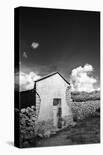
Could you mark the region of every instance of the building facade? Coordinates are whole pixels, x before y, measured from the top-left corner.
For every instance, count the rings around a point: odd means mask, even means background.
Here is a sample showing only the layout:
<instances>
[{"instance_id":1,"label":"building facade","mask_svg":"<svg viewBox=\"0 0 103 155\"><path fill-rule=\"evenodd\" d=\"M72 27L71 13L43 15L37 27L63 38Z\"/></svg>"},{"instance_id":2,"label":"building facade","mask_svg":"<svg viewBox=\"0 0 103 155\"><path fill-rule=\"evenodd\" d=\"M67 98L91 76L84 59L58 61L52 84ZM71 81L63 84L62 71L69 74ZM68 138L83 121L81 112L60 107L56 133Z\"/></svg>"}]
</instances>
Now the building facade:
<instances>
[{"instance_id":1,"label":"building facade","mask_svg":"<svg viewBox=\"0 0 103 155\"><path fill-rule=\"evenodd\" d=\"M70 87L70 83L64 79L60 73L56 72L56 73L51 74L40 79L36 81L35 82L35 87L36 91L39 95L40 98L38 100L38 96L36 96L36 109L38 117L37 122L37 123L45 121L46 122L51 122L52 126L56 128L63 128L63 126L69 125L73 121L71 107L71 92ZM69 90L70 90L70 91L66 91ZM66 93L68 92L68 94ZM68 101L67 99L68 97Z\"/></svg>"}]
</instances>

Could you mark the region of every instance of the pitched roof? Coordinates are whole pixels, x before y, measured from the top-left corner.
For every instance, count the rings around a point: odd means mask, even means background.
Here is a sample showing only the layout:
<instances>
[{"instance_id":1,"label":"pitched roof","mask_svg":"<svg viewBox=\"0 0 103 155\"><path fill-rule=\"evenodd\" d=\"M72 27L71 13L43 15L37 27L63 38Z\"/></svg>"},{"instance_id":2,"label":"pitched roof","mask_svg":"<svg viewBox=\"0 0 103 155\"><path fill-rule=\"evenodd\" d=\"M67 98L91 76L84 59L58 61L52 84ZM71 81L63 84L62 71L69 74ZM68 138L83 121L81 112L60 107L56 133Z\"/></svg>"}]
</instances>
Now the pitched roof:
<instances>
[{"instance_id":1,"label":"pitched roof","mask_svg":"<svg viewBox=\"0 0 103 155\"><path fill-rule=\"evenodd\" d=\"M34 82L38 82L45 79L50 77L56 74L58 74L66 83L70 85L70 83L58 72L54 72L50 74L39 79Z\"/></svg>"}]
</instances>

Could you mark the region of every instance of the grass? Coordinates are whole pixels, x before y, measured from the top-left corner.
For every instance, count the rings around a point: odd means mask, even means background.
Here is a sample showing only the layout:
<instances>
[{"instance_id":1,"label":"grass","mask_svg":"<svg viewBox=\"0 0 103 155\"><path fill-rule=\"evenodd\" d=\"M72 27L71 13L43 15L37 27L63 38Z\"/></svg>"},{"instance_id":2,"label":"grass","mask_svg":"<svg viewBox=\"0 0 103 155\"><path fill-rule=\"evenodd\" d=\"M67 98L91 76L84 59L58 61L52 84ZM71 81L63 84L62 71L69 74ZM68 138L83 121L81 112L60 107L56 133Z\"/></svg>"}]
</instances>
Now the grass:
<instances>
[{"instance_id":1,"label":"grass","mask_svg":"<svg viewBox=\"0 0 103 155\"><path fill-rule=\"evenodd\" d=\"M84 119L86 120L78 121L76 126L71 128L67 127L69 128L64 129L64 130L59 132L55 135L49 138L41 139L37 139L36 138L35 147L54 146L70 145L85 144L101 143L100 142L100 117L98 116L94 116L96 117L91 117ZM34 146L32 143L31 147L33 147Z\"/></svg>"},{"instance_id":2,"label":"grass","mask_svg":"<svg viewBox=\"0 0 103 155\"><path fill-rule=\"evenodd\" d=\"M98 117L91 117L93 118L88 118L85 120L78 122L77 126L72 130L71 131L70 135L67 136L67 139L71 139L72 143L75 144L86 144L95 143L99 143L100 141L100 118Z\"/></svg>"}]
</instances>

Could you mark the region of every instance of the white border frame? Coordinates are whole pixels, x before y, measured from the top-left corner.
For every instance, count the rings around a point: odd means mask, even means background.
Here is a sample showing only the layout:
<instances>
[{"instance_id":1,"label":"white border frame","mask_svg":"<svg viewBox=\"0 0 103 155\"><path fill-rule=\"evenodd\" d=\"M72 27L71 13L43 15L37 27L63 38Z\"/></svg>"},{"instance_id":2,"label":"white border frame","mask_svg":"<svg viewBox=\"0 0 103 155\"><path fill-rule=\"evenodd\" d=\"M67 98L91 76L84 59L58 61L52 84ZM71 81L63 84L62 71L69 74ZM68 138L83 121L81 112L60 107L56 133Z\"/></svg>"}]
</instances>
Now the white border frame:
<instances>
[{"instance_id":1,"label":"white border frame","mask_svg":"<svg viewBox=\"0 0 103 155\"><path fill-rule=\"evenodd\" d=\"M84 155L91 154L103 154L103 143L99 144L86 145L82 145L55 147L36 148L22 149L23 150L13 147L11 143L13 141L13 137L14 129L13 130L14 122L14 112L13 114L14 106L13 92L14 88L14 79L13 75L14 69L14 8L20 6L44 7L49 8L61 8L66 9L96 11L101 11L101 27L102 29L103 25L103 7L102 0L4 0L0 2L0 20L1 18L0 27L0 49L1 47L0 54L0 69L1 73L0 80L0 102L1 100L0 107L0 154L18 154L22 155L25 154L46 154L44 155L51 154L57 154L61 155L66 154L76 154L81 155L86 154ZM103 30L101 29L101 67L102 65L103 59L102 49L103 51ZM101 109L103 109L103 101L102 92L101 95ZM101 80L102 80L103 76L102 66L101 68ZM101 90L102 88L103 82L101 81ZM101 137L103 137L103 132L101 132ZM101 126L101 131L103 131L102 124ZM101 111L102 115L103 111ZM101 122L103 121L101 118Z\"/></svg>"}]
</instances>

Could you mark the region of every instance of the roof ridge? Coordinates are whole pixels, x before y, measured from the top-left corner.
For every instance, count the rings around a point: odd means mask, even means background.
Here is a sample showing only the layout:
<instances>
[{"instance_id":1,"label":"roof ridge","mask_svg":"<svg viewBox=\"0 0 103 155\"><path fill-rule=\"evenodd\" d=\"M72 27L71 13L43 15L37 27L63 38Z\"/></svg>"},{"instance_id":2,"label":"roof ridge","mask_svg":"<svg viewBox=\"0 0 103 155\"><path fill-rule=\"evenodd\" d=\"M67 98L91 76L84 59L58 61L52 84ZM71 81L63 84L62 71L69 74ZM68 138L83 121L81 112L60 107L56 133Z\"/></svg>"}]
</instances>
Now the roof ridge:
<instances>
[{"instance_id":1,"label":"roof ridge","mask_svg":"<svg viewBox=\"0 0 103 155\"><path fill-rule=\"evenodd\" d=\"M47 75L42 77L39 79L33 82L38 82L42 80L47 78L56 74L58 74L62 77L64 81L70 85L70 83L57 71L58 72L53 72Z\"/></svg>"}]
</instances>

